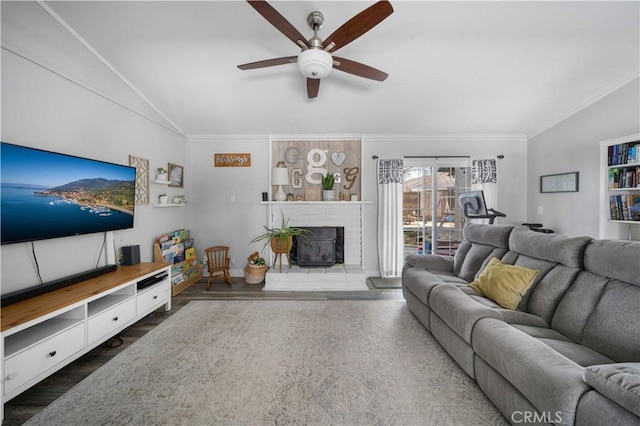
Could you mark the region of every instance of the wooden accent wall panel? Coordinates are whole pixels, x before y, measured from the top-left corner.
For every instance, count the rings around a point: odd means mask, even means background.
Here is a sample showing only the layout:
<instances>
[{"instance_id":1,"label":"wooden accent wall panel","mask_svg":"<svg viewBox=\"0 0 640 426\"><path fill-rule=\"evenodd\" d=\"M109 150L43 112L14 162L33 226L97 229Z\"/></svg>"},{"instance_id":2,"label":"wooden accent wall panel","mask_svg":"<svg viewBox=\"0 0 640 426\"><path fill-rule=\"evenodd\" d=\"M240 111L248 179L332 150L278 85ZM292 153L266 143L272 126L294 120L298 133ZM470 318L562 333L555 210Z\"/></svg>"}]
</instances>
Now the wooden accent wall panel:
<instances>
[{"instance_id":1,"label":"wooden accent wall panel","mask_svg":"<svg viewBox=\"0 0 640 426\"><path fill-rule=\"evenodd\" d=\"M289 140L280 140L272 141L272 168L277 166L279 162L284 162L288 170L290 186L284 189L293 194L294 200L306 200L306 195L321 189L320 179L324 173L337 174L338 180L335 185L336 199L350 200L352 194L361 197L361 140L307 140L303 141Z\"/></svg>"}]
</instances>

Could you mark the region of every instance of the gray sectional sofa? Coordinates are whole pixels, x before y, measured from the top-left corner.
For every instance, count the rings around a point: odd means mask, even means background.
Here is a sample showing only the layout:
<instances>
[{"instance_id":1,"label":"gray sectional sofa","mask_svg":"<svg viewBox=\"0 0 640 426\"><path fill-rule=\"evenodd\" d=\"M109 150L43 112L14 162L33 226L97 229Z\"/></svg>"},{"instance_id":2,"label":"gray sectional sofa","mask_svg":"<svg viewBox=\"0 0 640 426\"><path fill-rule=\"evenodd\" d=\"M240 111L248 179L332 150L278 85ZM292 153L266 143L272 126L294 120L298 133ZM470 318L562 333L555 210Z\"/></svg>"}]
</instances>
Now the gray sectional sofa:
<instances>
[{"instance_id":1,"label":"gray sectional sofa","mask_svg":"<svg viewBox=\"0 0 640 426\"><path fill-rule=\"evenodd\" d=\"M536 233L527 228L502 225L468 224L463 231L464 238L454 257L431 255L408 255L402 274L402 289L408 308L433 335L450 355L478 384L511 424L640 425L640 243ZM493 256L507 264L538 270L533 283L522 297L516 309L506 309L471 288L469 283L477 279Z\"/></svg>"}]
</instances>

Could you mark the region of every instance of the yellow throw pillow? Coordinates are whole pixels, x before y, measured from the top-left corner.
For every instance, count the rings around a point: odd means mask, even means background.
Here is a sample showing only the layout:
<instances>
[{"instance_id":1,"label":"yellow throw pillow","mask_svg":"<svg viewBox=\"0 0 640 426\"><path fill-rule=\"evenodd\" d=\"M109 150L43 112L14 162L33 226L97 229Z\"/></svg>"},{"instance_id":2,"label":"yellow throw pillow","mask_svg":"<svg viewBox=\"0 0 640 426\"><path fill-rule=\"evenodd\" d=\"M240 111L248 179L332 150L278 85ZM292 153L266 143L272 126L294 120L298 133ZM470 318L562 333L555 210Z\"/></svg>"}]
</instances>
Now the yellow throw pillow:
<instances>
[{"instance_id":1,"label":"yellow throw pillow","mask_svg":"<svg viewBox=\"0 0 640 426\"><path fill-rule=\"evenodd\" d=\"M539 271L533 269L506 264L494 257L490 261L484 270L476 280L468 285L482 295L492 300L501 306L508 309L516 309L522 297L531 286L538 272Z\"/></svg>"}]
</instances>

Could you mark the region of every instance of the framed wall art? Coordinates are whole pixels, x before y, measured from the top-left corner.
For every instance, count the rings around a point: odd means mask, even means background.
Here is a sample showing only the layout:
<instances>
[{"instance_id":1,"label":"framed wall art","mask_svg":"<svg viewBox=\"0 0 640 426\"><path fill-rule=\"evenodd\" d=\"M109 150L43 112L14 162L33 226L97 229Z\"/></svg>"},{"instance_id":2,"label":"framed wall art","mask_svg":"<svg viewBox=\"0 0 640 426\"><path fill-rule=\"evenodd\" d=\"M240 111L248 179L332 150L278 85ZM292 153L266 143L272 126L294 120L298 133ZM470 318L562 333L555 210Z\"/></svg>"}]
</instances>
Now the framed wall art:
<instances>
[{"instance_id":1,"label":"framed wall art","mask_svg":"<svg viewBox=\"0 0 640 426\"><path fill-rule=\"evenodd\" d=\"M144 158L138 157L133 155L129 155L129 165L136 168L135 197L135 205L144 205L149 204L149 160Z\"/></svg>"},{"instance_id":2,"label":"framed wall art","mask_svg":"<svg viewBox=\"0 0 640 426\"><path fill-rule=\"evenodd\" d=\"M579 172L568 172L559 174L545 175L540 177L540 193L579 192Z\"/></svg>"},{"instance_id":3,"label":"framed wall art","mask_svg":"<svg viewBox=\"0 0 640 426\"><path fill-rule=\"evenodd\" d=\"M169 179L169 187L182 188L184 187L184 167L176 164L168 163Z\"/></svg>"}]
</instances>

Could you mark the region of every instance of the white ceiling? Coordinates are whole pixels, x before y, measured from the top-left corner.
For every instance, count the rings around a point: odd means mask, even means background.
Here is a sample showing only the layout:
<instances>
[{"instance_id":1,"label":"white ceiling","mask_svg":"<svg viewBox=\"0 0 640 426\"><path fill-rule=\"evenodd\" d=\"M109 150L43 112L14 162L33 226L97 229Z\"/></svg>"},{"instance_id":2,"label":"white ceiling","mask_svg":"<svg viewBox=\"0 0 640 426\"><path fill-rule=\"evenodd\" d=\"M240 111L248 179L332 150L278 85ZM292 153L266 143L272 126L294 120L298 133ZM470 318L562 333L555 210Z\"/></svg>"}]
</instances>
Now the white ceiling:
<instances>
[{"instance_id":1,"label":"white ceiling","mask_svg":"<svg viewBox=\"0 0 640 426\"><path fill-rule=\"evenodd\" d=\"M382 83L335 71L321 82L318 99L307 100L305 81L294 64L249 71L238 70L237 64L297 54L300 50L243 1L195 1L132 2L56 1L47 4L186 135L258 134L520 134L534 135L604 94L639 75L640 59L639 1L491 2L392 1L394 13L372 30L335 54L381 69L391 76ZM309 11L320 10L327 20L319 35L324 38L357 13L371 5L371 1L272 1L272 5L305 36L313 36L305 21Z\"/></svg>"}]
</instances>

